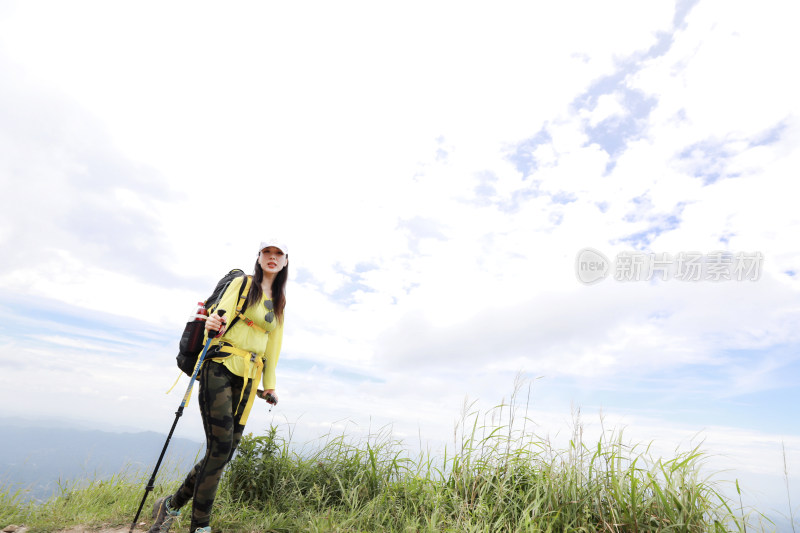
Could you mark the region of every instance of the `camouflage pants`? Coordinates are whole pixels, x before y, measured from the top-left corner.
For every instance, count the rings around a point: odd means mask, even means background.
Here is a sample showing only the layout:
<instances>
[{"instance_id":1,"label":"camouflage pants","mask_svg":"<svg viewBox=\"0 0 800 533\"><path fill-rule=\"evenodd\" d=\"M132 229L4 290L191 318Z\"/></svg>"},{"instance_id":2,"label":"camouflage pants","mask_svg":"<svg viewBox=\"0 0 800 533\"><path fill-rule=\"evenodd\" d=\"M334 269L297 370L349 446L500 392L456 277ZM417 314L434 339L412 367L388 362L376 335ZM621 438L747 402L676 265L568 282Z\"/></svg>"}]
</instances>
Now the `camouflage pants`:
<instances>
[{"instance_id":1,"label":"camouflage pants","mask_svg":"<svg viewBox=\"0 0 800 533\"><path fill-rule=\"evenodd\" d=\"M190 472L182 485L172 497L170 505L173 509L181 509L191 498L193 502L192 507L191 531L209 525L211 509L213 505L219 481L225 466L231 459L243 433L244 426L239 423L246 401L239 402L244 379L233 374L222 364L214 361L206 361L203 365L198 378L200 385L198 397L206 438L206 449L205 456ZM254 381L250 380L244 394L245 400Z\"/></svg>"}]
</instances>

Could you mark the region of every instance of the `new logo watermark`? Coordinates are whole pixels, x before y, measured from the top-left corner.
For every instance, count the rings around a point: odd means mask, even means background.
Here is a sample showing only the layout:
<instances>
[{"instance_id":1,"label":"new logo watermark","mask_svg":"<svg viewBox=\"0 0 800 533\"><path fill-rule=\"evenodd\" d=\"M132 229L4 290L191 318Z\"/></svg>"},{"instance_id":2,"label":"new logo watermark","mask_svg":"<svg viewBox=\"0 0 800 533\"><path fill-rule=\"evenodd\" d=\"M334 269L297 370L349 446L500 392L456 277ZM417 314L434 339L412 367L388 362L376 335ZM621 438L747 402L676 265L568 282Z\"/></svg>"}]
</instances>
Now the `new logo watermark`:
<instances>
[{"instance_id":1,"label":"new logo watermark","mask_svg":"<svg viewBox=\"0 0 800 533\"><path fill-rule=\"evenodd\" d=\"M575 263L576 275L580 282L589 285L600 282L611 274L616 281L648 281L652 279L686 281L755 281L759 279L764 256L759 252L742 252L716 251L704 254L700 252L657 253L645 252L619 252L611 262L602 252L592 248L584 248L578 252Z\"/></svg>"},{"instance_id":2,"label":"new logo watermark","mask_svg":"<svg viewBox=\"0 0 800 533\"><path fill-rule=\"evenodd\" d=\"M576 260L576 271L579 281L586 284L594 284L603 280L608 274L610 267L610 263L606 256L597 250L590 248L584 248L578 254Z\"/></svg>"}]
</instances>

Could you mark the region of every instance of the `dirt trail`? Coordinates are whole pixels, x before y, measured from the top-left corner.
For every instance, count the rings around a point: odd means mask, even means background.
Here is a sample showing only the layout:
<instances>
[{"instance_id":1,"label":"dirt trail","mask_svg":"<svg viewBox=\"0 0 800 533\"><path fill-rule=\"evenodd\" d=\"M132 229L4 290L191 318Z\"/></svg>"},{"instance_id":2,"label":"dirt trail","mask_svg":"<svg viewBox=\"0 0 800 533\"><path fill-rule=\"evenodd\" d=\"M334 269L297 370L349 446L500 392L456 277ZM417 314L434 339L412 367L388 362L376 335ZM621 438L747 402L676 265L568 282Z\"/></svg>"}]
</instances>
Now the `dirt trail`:
<instances>
[{"instance_id":1,"label":"dirt trail","mask_svg":"<svg viewBox=\"0 0 800 533\"><path fill-rule=\"evenodd\" d=\"M130 525L125 526L107 527L92 527L80 525L69 528L56 531L53 533L128 533L130 529ZM10 524L4 528L0 524L0 533L29 533L29 528L24 525L18 525ZM148 530L149 524L145 522L140 522L134 530L134 533L143 533Z\"/></svg>"},{"instance_id":2,"label":"dirt trail","mask_svg":"<svg viewBox=\"0 0 800 533\"><path fill-rule=\"evenodd\" d=\"M56 533L128 533L130 527L114 528L106 528L98 530L96 529L89 529L79 526L76 527L60 531ZM134 532L139 532L143 530L137 528Z\"/></svg>"},{"instance_id":3,"label":"dirt trail","mask_svg":"<svg viewBox=\"0 0 800 533\"><path fill-rule=\"evenodd\" d=\"M82 526L77 526L67 529L61 529L55 533L128 533L130 530L130 526L124 527L117 527L98 529L93 529ZM147 530L140 527L135 528L134 533L140 533Z\"/></svg>"},{"instance_id":4,"label":"dirt trail","mask_svg":"<svg viewBox=\"0 0 800 533\"><path fill-rule=\"evenodd\" d=\"M129 527L104 528L100 529L89 528L85 526L76 526L71 528L58 531L54 533L128 533ZM10 526L0 531L7 533L26 533L29 531L27 527L23 526L14 527ZM135 533L141 533L147 530L142 526L140 526L135 529Z\"/></svg>"}]
</instances>

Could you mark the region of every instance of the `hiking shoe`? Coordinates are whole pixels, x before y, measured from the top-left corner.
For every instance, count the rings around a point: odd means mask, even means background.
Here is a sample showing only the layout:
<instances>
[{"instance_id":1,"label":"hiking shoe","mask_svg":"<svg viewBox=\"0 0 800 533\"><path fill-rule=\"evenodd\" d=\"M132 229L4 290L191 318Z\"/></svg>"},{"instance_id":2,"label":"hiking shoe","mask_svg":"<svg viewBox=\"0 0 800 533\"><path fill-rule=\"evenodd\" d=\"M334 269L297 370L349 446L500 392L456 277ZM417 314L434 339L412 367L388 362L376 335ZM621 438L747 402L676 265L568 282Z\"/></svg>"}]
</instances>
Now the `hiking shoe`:
<instances>
[{"instance_id":1,"label":"hiking shoe","mask_svg":"<svg viewBox=\"0 0 800 533\"><path fill-rule=\"evenodd\" d=\"M148 533L167 533L175 519L180 515L180 510L174 510L169 507L170 496L159 498L154 504L152 518L154 519L154 523L148 531Z\"/></svg>"},{"instance_id":2,"label":"hiking shoe","mask_svg":"<svg viewBox=\"0 0 800 533\"><path fill-rule=\"evenodd\" d=\"M206 527L197 528L195 531L195 533L211 533L212 531L211 527L210 526L206 526Z\"/></svg>"}]
</instances>

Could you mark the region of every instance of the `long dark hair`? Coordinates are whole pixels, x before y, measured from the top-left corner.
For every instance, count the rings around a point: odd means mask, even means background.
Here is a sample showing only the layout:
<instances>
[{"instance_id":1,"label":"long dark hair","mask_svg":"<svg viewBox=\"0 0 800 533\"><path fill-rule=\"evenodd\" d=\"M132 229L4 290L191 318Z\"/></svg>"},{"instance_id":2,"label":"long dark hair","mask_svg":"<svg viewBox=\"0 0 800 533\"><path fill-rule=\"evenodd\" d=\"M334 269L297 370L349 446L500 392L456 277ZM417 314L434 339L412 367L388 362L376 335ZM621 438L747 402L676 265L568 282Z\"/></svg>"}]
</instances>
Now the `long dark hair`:
<instances>
[{"instance_id":1,"label":"long dark hair","mask_svg":"<svg viewBox=\"0 0 800 533\"><path fill-rule=\"evenodd\" d=\"M288 254L286 257L286 265L277 274L273 280L271 287L274 312L279 322L283 323L285 303L286 305L285 289L288 278ZM245 309L260 302L263 296L261 285L263 278L263 271L257 258L255 263L253 279L245 305Z\"/></svg>"}]
</instances>

